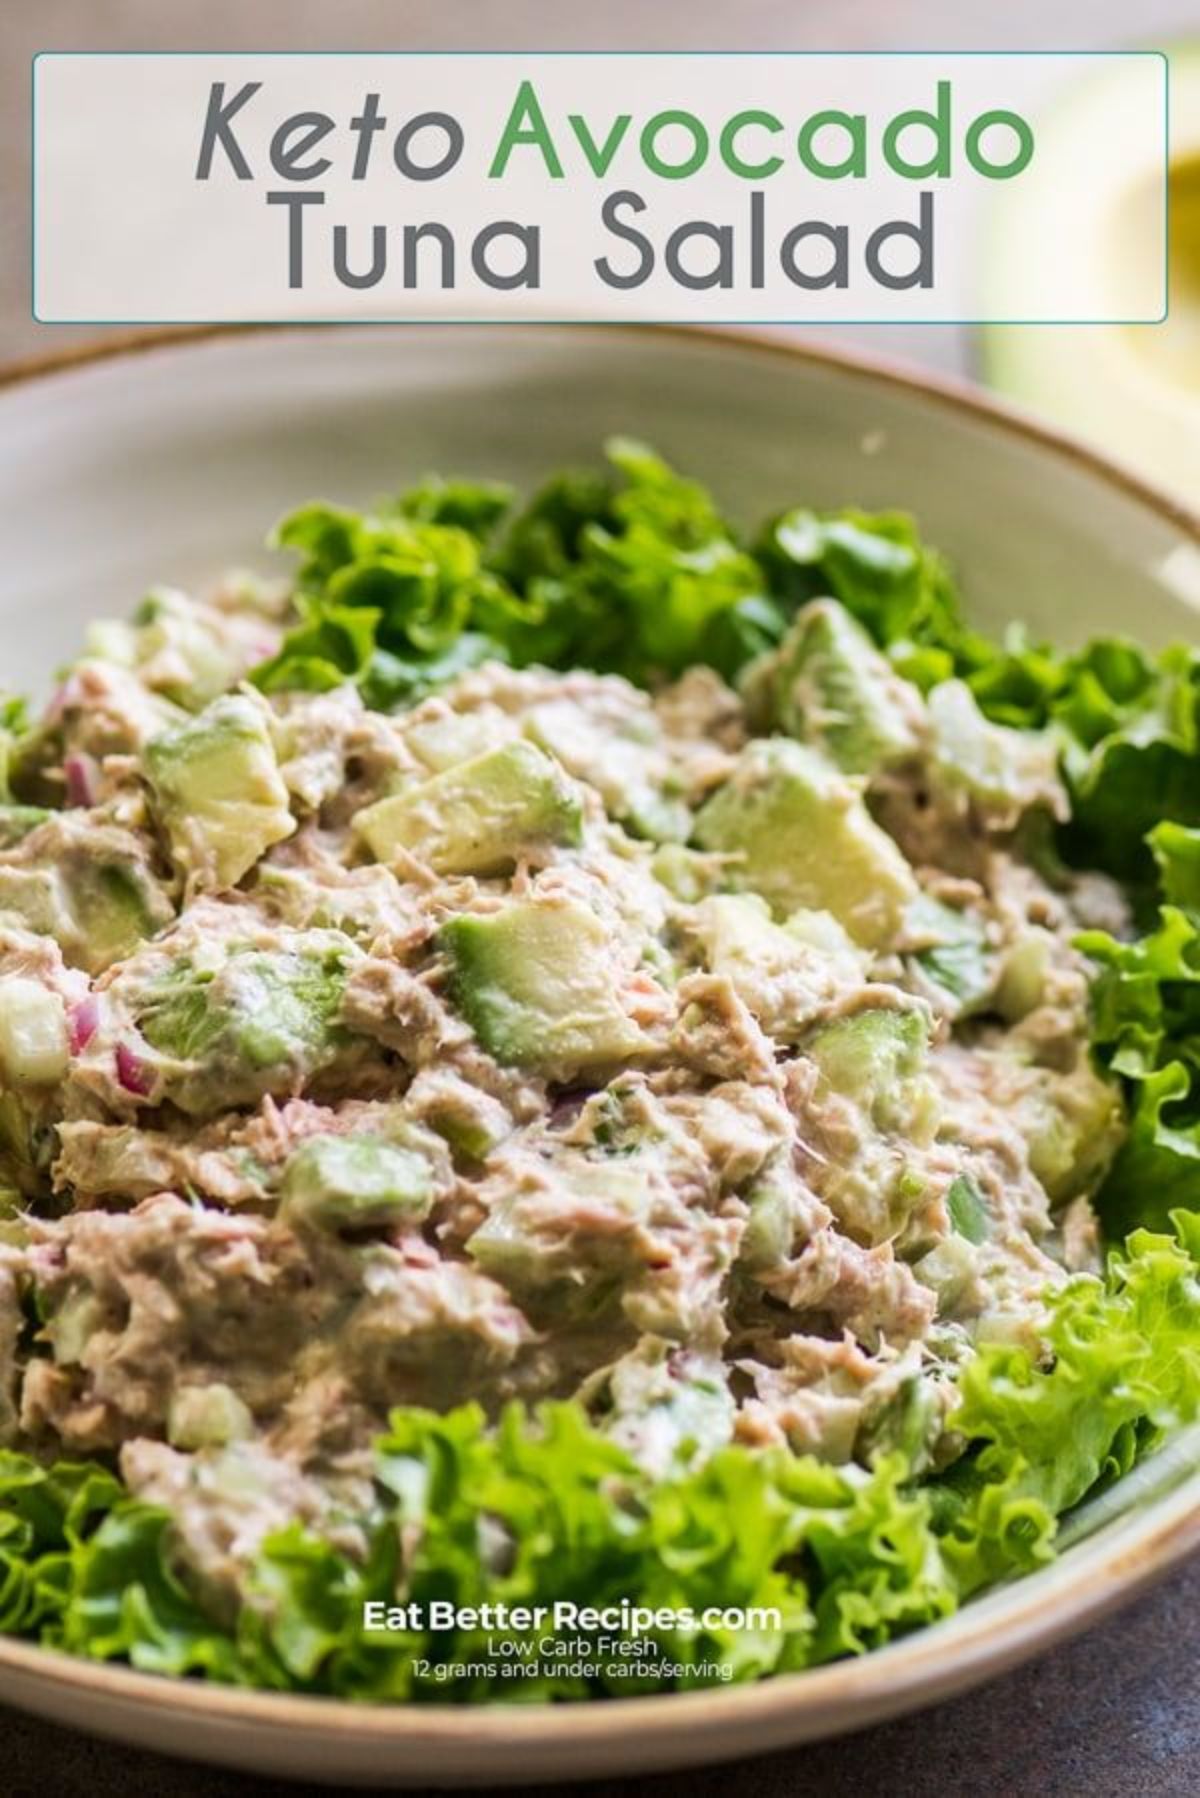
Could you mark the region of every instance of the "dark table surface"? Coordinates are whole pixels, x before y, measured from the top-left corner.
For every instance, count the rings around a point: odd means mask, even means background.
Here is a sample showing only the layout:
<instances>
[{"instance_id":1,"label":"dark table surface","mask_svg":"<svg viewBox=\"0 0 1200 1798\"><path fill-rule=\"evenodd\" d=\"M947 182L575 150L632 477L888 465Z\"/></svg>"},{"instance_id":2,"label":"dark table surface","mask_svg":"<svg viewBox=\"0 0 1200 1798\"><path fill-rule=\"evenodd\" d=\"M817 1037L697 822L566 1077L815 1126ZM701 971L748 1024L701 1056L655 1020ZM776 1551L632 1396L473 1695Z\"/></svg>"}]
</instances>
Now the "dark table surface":
<instances>
[{"instance_id":1,"label":"dark table surface","mask_svg":"<svg viewBox=\"0 0 1200 1798\"><path fill-rule=\"evenodd\" d=\"M584 1789L593 1798L643 1792L649 1798L808 1798L826 1794L860 1798L1010 1798L1148 1798L1200 1792L1200 1561L1194 1561L1133 1606L1064 1648L950 1704L847 1738L719 1768L627 1782L605 1781ZM0 1709L0 1790L11 1798L283 1798L330 1789L241 1777L112 1746Z\"/></svg>"}]
</instances>

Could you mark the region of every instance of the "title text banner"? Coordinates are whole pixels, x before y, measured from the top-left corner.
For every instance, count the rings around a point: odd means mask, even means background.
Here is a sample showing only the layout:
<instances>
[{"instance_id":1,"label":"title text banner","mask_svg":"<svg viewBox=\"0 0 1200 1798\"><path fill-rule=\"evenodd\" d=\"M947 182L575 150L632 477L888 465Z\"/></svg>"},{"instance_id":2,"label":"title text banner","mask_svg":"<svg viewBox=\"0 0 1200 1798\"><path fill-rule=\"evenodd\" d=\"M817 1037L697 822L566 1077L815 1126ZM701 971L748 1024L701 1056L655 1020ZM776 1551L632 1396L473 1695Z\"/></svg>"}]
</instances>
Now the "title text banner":
<instances>
[{"instance_id":1,"label":"title text banner","mask_svg":"<svg viewBox=\"0 0 1200 1798\"><path fill-rule=\"evenodd\" d=\"M1055 131L1055 91L1094 79L1102 59L1085 55L202 54L42 54L34 64L34 315L46 322L148 322L319 319L659 320L770 322L926 321L1155 322L1165 313L1167 61L1152 52L1103 58L1113 97L1082 132ZM1113 163L1129 189L1118 246L1083 228L1082 194Z\"/></svg>"}]
</instances>

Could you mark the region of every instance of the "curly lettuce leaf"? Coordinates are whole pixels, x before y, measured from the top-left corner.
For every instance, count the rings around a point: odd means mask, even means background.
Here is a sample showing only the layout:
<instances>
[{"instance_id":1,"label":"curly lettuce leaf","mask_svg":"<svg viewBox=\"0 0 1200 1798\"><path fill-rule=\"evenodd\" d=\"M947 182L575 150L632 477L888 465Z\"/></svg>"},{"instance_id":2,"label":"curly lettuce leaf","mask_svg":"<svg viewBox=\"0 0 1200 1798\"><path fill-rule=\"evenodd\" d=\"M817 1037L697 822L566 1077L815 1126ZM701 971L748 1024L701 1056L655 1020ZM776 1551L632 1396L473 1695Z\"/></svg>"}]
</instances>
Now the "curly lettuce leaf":
<instances>
[{"instance_id":1,"label":"curly lettuce leaf","mask_svg":"<svg viewBox=\"0 0 1200 1798\"><path fill-rule=\"evenodd\" d=\"M704 488L676 474L653 451L621 439L607 446L613 474L562 474L549 483L511 523L498 545L490 541L509 504L508 490L480 484L425 482L390 505L362 513L318 503L300 509L280 524L274 541L302 557L296 586L300 620L277 655L254 676L267 690L316 689L356 680L372 704L400 704L488 656L519 665L584 666L645 679L706 659L730 673L782 633L787 613L764 594L762 570L738 544Z\"/></svg>"},{"instance_id":2,"label":"curly lettuce leaf","mask_svg":"<svg viewBox=\"0 0 1200 1798\"><path fill-rule=\"evenodd\" d=\"M1097 644L1071 664L1072 683L1051 714L1067 732L1064 765L1072 800L1072 836L1078 852L1127 882L1148 884L1154 873L1146 836L1164 819L1185 826L1200 824L1200 657L1181 644L1168 649L1154 663L1130 646Z\"/></svg>"},{"instance_id":3,"label":"curly lettuce leaf","mask_svg":"<svg viewBox=\"0 0 1200 1798\"><path fill-rule=\"evenodd\" d=\"M924 689L961 673L986 653L988 645L965 627L950 570L940 554L923 543L912 518L900 511L871 515L852 508L826 514L796 507L771 521L759 535L756 547L772 593L784 599L792 611L815 597L835 597L848 609L881 647L888 648L901 671Z\"/></svg>"},{"instance_id":4,"label":"curly lettuce leaf","mask_svg":"<svg viewBox=\"0 0 1200 1798\"><path fill-rule=\"evenodd\" d=\"M1164 898L1171 904L1200 911L1200 830L1169 819L1160 823L1148 834L1147 843L1154 857Z\"/></svg>"},{"instance_id":5,"label":"curly lettuce leaf","mask_svg":"<svg viewBox=\"0 0 1200 1798\"><path fill-rule=\"evenodd\" d=\"M645 681L706 661L730 678L781 637L794 611L813 596L833 594L844 602L921 685L993 665L998 653L964 625L949 568L904 514L791 512L772 522L749 549L738 537L703 486L680 475L651 450L628 439L607 444L611 473L567 472L551 479L510 522L498 543L490 540L508 505L508 491L479 484L428 482L370 513L312 503L282 522L274 541L302 556L297 588L303 617L281 652L257 677L272 688L330 685L331 672L364 683L372 662L361 641L364 630L381 652L438 679L437 657L466 635L485 653L520 666L587 667ZM345 609L362 608L376 615L348 639ZM402 697L420 683L410 672Z\"/></svg>"},{"instance_id":6,"label":"curly lettuce leaf","mask_svg":"<svg viewBox=\"0 0 1200 1798\"><path fill-rule=\"evenodd\" d=\"M67 1651L99 1660L124 1660L143 1671L172 1675L201 1674L228 1682L238 1680L243 1671L236 1645L176 1573L169 1514L125 1497L115 1505L89 1539L74 1542L70 1551L70 1577L61 1613L51 1639Z\"/></svg>"},{"instance_id":7,"label":"curly lettuce leaf","mask_svg":"<svg viewBox=\"0 0 1200 1798\"><path fill-rule=\"evenodd\" d=\"M1136 941L1122 942L1104 932L1086 932L1076 941L1098 967L1092 988L1092 1042L1098 1061L1124 1080L1129 1098L1129 1130L1099 1197L1100 1211L1110 1234L1117 1235L1141 1223L1160 1227L1177 1206L1195 1206L1200 1170L1200 916L1168 904L1161 909L1158 927Z\"/></svg>"},{"instance_id":8,"label":"curly lettuce leaf","mask_svg":"<svg viewBox=\"0 0 1200 1798\"><path fill-rule=\"evenodd\" d=\"M405 699L463 665L461 646L477 610L496 594L499 584L484 564L484 541L509 505L508 491L490 485L428 481L390 505L365 513L315 502L301 508L279 524L272 541L301 557L296 587L297 622L276 655L253 672L256 683L267 691L297 690L320 691L354 680L373 704L386 693Z\"/></svg>"},{"instance_id":9,"label":"curly lettuce leaf","mask_svg":"<svg viewBox=\"0 0 1200 1798\"><path fill-rule=\"evenodd\" d=\"M77 1560L97 1523L125 1500L122 1486L110 1472L93 1464L59 1463L47 1469L23 1454L0 1449L0 1632L21 1635L51 1636L73 1583Z\"/></svg>"},{"instance_id":10,"label":"curly lettuce leaf","mask_svg":"<svg viewBox=\"0 0 1200 1798\"><path fill-rule=\"evenodd\" d=\"M422 522L450 526L467 531L481 542L486 542L511 509L514 497L513 490L508 484L492 481L445 480L436 476L431 476L401 496L398 507L404 515Z\"/></svg>"},{"instance_id":11,"label":"curly lettuce leaf","mask_svg":"<svg viewBox=\"0 0 1200 1798\"><path fill-rule=\"evenodd\" d=\"M954 1610L957 1592L931 1541L927 1498L905 1485L904 1460L894 1455L871 1470L837 1469L783 1452L723 1448L695 1472L652 1482L571 1404L549 1404L530 1416L514 1406L491 1429L476 1406L449 1413L399 1412L380 1446L379 1476L393 1503L361 1566L295 1526L263 1544L238 1638L248 1664L279 1666L296 1687L360 1699L472 1702L501 1698L577 1698L712 1684L723 1676L742 1682L870 1647ZM612 1655L578 1677L543 1675L512 1686L478 1671L501 1630L363 1632L364 1602L397 1603L400 1541L415 1543L400 1575L400 1596L422 1608L435 1599L478 1608L486 1603L551 1607L562 1598L602 1608L626 1601L648 1610L691 1610L695 1624L653 1632L661 1653L684 1672L668 1680L614 1671ZM709 1606L774 1607L783 1627L758 1631L703 1627ZM578 1631L544 1626L535 1635L567 1643Z\"/></svg>"},{"instance_id":12,"label":"curly lettuce leaf","mask_svg":"<svg viewBox=\"0 0 1200 1798\"><path fill-rule=\"evenodd\" d=\"M28 717L25 703L21 698L7 697L0 692L0 804L10 804L14 797L10 783L10 775L13 752L18 741L28 728Z\"/></svg>"},{"instance_id":13,"label":"curly lettuce leaf","mask_svg":"<svg viewBox=\"0 0 1200 1798\"><path fill-rule=\"evenodd\" d=\"M1089 1276L1076 1276L1050 1298L1040 1361L1018 1346L989 1345L963 1369L955 1426L973 1446L935 1489L934 1502L941 1549L965 1593L1016 1571L1027 1570L1052 1557L1057 1519L1091 1493L1120 1475L1169 1432L1193 1421L1200 1412L1200 1285L1197 1262L1200 1239L1193 1214L1178 1214L1175 1235L1137 1231L1111 1256L1104 1285Z\"/></svg>"},{"instance_id":14,"label":"curly lettuce leaf","mask_svg":"<svg viewBox=\"0 0 1200 1798\"><path fill-rule=\"evenodd\" d=\"M372 666L380 615L376 611L326 604L301 598L299 604L301 620L288 634L278 653L254 669L254 680L261 690L268 693L287 691L325 692L352 681L362 683Z\"/></svg>"},{"instance_id":15,"label":"curly lettuce leaf","mask_svg":"<svg viewBox=\"0 0 1200 1798\"><path fill-rule=\"evenodd\" d=\"M1062 846L1074 863L1105 869L1135 890L1144 891L1153 883L1154 868L1146 837L1164 818L1185 827L1200 824L1200 658L1188 647L1177 644L1154 657L1126 638L1097 638L1075 654L1060 656L1012 631L1003 646L991 647L974 638L962 673L988 717L1025 729L1052 728L1059 742L1063 773L1071 800L1071 822L1062 834Z\"/></svg>"}]
</instances>

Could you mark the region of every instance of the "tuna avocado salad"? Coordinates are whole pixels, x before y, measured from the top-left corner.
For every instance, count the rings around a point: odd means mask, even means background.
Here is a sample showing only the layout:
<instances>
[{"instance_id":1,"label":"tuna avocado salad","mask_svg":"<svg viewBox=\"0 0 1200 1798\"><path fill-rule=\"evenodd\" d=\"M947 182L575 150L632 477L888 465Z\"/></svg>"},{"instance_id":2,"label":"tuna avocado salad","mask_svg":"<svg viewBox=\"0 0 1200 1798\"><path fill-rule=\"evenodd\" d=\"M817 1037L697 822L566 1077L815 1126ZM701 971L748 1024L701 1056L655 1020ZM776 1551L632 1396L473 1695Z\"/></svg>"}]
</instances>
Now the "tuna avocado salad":
<instances>
[{"instance_id":1,"label":"tuna avocado salad","mask_svg":"<svg viewBox=\"0 0 1200 1798\"><path fill-rule=\"evenodd\" d=\"M497 484L432 481L366 512L309 504L276 531L299 565L286 585L236 575L202 601L156 589L127 623L99 623L39 717L9 702L0 733L0 1631L161 1672L381 1701L595 1696L758 1677L869 1649L1050 1558L1062 1518L1200 1409L1200 652L1105 639L1064 655L1017 630L993 643L967 625L947 566L904 515L791 510L745 536L650 450L618 441L607 471L560 474L522 508ZM552 1680L490 1681L480 1658L498 1631L430 1623L434 1606L647 1606L668 1670L598 1664ZM774 1627L733 1628L729 1611L773 1609Z\"/></svg>"}]
</instances>

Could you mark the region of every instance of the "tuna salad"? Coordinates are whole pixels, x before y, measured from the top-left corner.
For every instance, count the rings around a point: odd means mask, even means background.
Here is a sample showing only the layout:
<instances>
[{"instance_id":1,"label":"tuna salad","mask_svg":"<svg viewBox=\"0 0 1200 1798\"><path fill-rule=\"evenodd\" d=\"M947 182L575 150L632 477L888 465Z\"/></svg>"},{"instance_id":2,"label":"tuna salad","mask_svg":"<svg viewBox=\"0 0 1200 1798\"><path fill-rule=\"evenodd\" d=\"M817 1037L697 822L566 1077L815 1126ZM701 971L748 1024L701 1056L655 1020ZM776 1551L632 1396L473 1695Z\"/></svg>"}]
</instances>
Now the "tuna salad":
<instances>
[{"instance_id":1,"label":"tuna salad","mask_svg":"<svg viewBox=\"0 0 1200 1798\"><path fill-rule=\"evenodd\" d=\"M1016 633L994 646L964 624L948 571L902 515L787 513L742 540L701 490L637 445L614 446L615 473L559 476L516 516L496 485L431 482L367 513L310 505L276 533L302 560L286 583L233 575L202 601L156 589L127 623L99 623L40 717L10 704L0 745L0 1628L157 1670L377 1699L505 1697L475 1671L436 1682L429 1664L469 1659L469 1629L364 1630L366 1601L610 1599L676 1605L778 1603L780 1627L755 1635L695 1620L658 1631L681 1684L761 1675L873 1646L1050 1554L1058 1516L1195 1413L1200 1397L1194 984L1200 979L1200 770L1181 708L1200 708L1191 654L1104 641L1065 657ZM546 1697L631 1689L602 1665Z\"/></svg>"}]
</instances>

